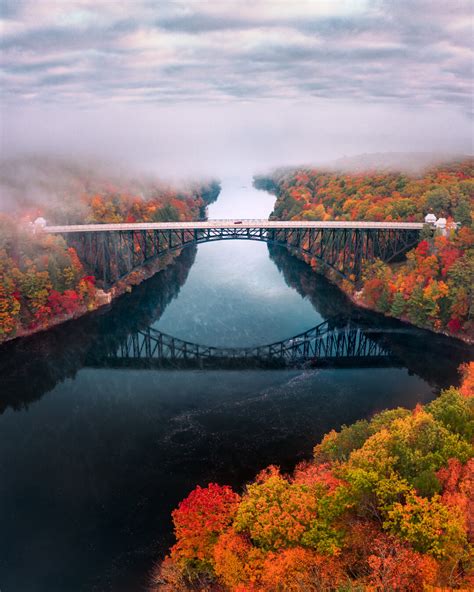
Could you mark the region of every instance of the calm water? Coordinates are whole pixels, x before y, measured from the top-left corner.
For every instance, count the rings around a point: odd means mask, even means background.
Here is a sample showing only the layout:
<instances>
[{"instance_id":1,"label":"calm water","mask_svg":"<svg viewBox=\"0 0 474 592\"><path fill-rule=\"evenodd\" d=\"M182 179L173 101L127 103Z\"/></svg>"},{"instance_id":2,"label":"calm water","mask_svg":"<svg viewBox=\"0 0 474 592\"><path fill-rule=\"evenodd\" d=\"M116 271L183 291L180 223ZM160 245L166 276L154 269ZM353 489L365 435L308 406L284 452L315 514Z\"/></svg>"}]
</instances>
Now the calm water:
<instances>
[{"instance_id":1,"label":"calm water","mask_svg":"<svg viewBox=\"0 0 474 592\"><path fill-rule=\"evenodd\" d=\"M0 348L0 592L137 592L144 589L147 572L172 541L170 512L195 485L215 481L240 487L261 468L273 462L289 470L297 461L310 456L312 447L326 431L388 407L428 401L443 387L457 381L456 367L473 353L456 342L407 327L372 314L358 314L335 288L282 250L261 243L233 241L201 245L197 251L186 250L173 265L116 302L110 310ZM258 345L287 338L340 314L356 316L365 327L383 329L385 342L399 359L397 368L295 369L149 369L96 367L102 351L115 351L128 335L149 326L184 340L207 345L230 346ZM209 217L267 217L274 198L251 188L250 179L226 179L219 201L210 207Z\"/></svg>"}]
</instances>

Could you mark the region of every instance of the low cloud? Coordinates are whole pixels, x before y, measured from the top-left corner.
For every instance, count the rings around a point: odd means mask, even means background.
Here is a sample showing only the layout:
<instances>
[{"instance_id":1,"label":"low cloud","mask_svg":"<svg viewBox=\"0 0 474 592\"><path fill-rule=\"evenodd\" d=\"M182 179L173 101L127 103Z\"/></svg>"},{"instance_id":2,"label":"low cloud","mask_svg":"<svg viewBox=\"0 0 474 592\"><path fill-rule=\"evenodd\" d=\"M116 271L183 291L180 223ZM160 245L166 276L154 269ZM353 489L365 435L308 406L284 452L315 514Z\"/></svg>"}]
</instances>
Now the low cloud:
<instances>
[{"instance_id":1,"label":"low cloud","mask_svg":"<svg viewBox=\"0 0 474 592\"><path fill-rule=\"evenodd\" d=\"M271 165L332 160L347 153L389 151L472 152L472 3L468 0L371 0L309 1L260 0L188 2L181 0L118 2L83 0L56 2L45 0L3 0L0 48L2 125L1 146L3 155L48 151L71 158L86 157L109 159L171 175L242 168L250 171Z\"/></svg>"}]
</instances>

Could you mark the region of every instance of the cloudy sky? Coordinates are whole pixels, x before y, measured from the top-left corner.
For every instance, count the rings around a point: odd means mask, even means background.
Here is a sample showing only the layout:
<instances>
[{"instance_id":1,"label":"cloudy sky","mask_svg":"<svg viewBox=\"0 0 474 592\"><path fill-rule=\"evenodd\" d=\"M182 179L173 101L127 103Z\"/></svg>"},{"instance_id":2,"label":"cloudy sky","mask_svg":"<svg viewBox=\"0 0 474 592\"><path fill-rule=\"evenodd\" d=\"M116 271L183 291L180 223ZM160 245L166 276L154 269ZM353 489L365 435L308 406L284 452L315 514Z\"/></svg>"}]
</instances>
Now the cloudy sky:
<instances>
[{"instance_id":1,"label":"cloudy sky","mask_svg":"<svg viewBox=\"0 0 474 592\"><path fill-rule=\"evenodd\" d=\"M247 0L234 1L177 0L0 0L1 20L0 52L1 84L2 156L24 150L54 150L73 156L87 153L179 170L220 167L239 162L246 167L329 159L346 154L373 151L443 151L472 152L473 3L469 0Z\"/></svg>"}]
</instances>

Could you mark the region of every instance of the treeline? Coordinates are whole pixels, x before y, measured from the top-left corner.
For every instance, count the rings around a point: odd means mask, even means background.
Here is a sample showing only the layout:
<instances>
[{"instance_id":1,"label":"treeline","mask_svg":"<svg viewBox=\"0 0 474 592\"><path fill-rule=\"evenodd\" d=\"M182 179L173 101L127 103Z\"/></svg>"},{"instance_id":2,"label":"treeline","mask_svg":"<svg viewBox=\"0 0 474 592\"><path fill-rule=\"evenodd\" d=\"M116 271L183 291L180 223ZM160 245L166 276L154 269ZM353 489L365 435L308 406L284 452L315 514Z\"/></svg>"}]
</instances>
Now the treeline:
<instances>
[{"instance_id":1,"label":"treeline","mask_svg":"<svg viewBox=\"0 0 474 592\"><path fill-rule=\"evenodd\" d=\"M152 190L143 195L124 192L115 187L111 187L104 191L92 194L84 194L82 198L87 207L88 211L84 221L88 223L141 222L169 222L200 219L205 216L205 207L217 198L221 186L216 182L212 181L207 185L198 186L188 192L158 189Z\"/></svg>"},{"instance_id":2,"label":"treeline","mask_svg":"<svg viewBox=\"0 0 474 592\"><path fill-rule=\"evenodd\" d=\"M71 317L78 313L95 307L96 299L95 278L87 274L78 258L74 249L68 248L64 240L57 236L42 234L35 234L5 215L0 215L0 342L15 335L33 331L43 327L47 327L53 318L64 317Z\"/></svg>"},{"instance_id":3,"label":"treeline","mask_svg":"<svg viewBox=\"0 0 474 592\"><path fill-rule=\"evenodd\" d=\"M38 217L44 217L49 224L74 223L102 223L194 220L204 216L207 204L216 199L220 189L216 181L190 185L184 189L173 189L158 182L147 180L140 183L136 180L120 182L104 180L102 176L95 178L90 171L66 169L62 176L54 169L58 177L56 185L49 179L47 187L52 193L49 197L42 192L34 192L30 183L39 172L35 168L24 187L18 181L14 188L8 174L2 171L1 179L2 187L11 198L1 205L9 212L0 213L0 342L12 337L45 328L58 321L73 317L95 308L101 303L101 293L97 290L95 278L85 269L73 248L68 247L62 236L44 234L33 222ZM27 192L24 196L20 191L22 187Z\"/></svg>"},{"instance_id":4,"label":"treeline","mask_svg":"<svg viewBox=\"0 0 474 592\"><path fill-rule=\"evenodd\" d=\"M474 362L463 368L464 380L460 389L450 388L425 407L419 405L412 411L402 408L380 412L370 420L362 420L326 435L315 448L313 461L298 465L292 474L284 475L274 465L265 469L239 494L229 487L215 484L195 488L173 513L176 542L167 558L154 570L152 590L156 592L214 591L245 592L309 592L359 590L417 591L447 589L471 590L474 585L474 567L472 553L474 538L474 464L472 443L474 434Z\"/></svg>"},{"instance_id":5,"label":"treeline","mask_svg":"<svg viewBox=\"0 0 474 592\"><path fill-rule=\"evenodd\" d=\"M451 229L444 235L426 233L425 239L409 254L405 264L386 265L379 261L363 263L363 280L361 288L357 293L354 283L342 282L340 286L358 302L386 314L409 321L419 326L460 336L472 336L474 332L474 228L473 223L474 201L474 159L467 159L462 161L434 167L417 176L391 172L346 173L313 169L281 170L268 177L255 177L255 185L274 191L277 198L271 218L282 220L360 220L383 221L423 221L426 214L431 211L439 218L445 218L460 223L458 231ZM316 267L317 261L307 261Z\"/></svg>"},{"instance_id":6,"label":"treeline","mask_svg":"<svg viewBox=\"0 0 474 592\"><path fill-rule=\"evenodd\" d=\"M255 176L255 184L259 187L274 191L278 198L271 219L333 220L408 221L423 221L425 214L432 210L439 216L451 217L465 225L470 225L474 194L474 158L461 161L435 167L417 176L402 173L382 172L348 173L307 168L277 171L269 176Z\"/></svg>"},{"instance_id":7,"label":"treeline","mask_svg":"<svg viewBox=\"0 0 474 592\"><path fill-rule=\"evenodd\" d=\"M179 184L172 183L143 174L131 174L99 164L76 163L56 158L31 157L0 161L0 211L22 219L33 220L40 215L53 224L78 224L88 222L141 221L162 221L197 218L204 215L206 205L216 200L220 190L219 182L211 179L206 181L184 181Z\"/></svg>"}]
</instances>

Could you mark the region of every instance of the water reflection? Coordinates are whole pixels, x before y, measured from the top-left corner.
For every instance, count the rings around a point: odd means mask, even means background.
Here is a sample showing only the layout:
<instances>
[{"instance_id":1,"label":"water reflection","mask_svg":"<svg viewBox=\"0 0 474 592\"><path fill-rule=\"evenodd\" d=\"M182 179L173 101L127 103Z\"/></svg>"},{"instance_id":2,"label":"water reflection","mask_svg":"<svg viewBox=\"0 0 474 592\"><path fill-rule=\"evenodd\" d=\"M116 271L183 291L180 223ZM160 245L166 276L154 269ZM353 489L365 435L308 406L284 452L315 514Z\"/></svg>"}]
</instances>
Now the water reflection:
<instances>
[{"instance_id":1,"label":"water reflection","mask_svg":"<svg viewBox=\"0 0 474 592\"><path fill-rule=\"evenodd\" d=\"M186 249L172 265L117 301L109 311L95 314L44 333L3 346L0 350L0 371L2 386L0 401L0 413L8 406L19 409L51 390L61 381L75 376L82 367L159 368L219 368L286 367L292 363L317 362L315 355L328 365L329 358L341 358L347 355L324 355L315 345L313 337L299 335L293 336L258 351L258 346L246 348L205 347L214 344L189 342L162 333L154 328L170 302L177 297L188 276L196 254L195 249ZM268 246L270 257L282 274L287 285L309 300L322 319L331 320L331 332L336 327L346 327L349 321L358 326L365 340L369 339L390 355L386 365L403 366L433 386L443 388L458 381L457 370L460 364L472 358L472 349L455 340L423 331L366 311L356 309L344 295L321 276L316 276L309 266L291 256L282 247ZM352 367L364 367L364 355L353 361ZM130 353L134 346L135 354Z\"/></svg>"},{"instance_id":2,"label":"water reflection","mask_svg":"<svg viewBox=\"0 0 474 592\"><path fill-rule=\"evenodd\" d=\"M378 343L384 346L412 373L417 375L430 384L439 389L458 383L459 379L458 369L461 364L471 360L474 352L473 348L457 340L420 329L363 309L357 308L346 298L344 294L323 277L315 274L309 265L297 260L282 248L268 245L270 257L282 273L286 283L304 297L308 299L324 318L330 318L337 315L353 319L365 331L371 334Z\"/></svg>"},{"instance_id":3,"label":"water reflection","mask_svg":"<svg viewBox=\"0 0 474 592\"><path fill-rule=\"evenodd\" d=\"M166 334L151 327L145 330L139 330L129 334L117 349L116 344L109 350L103 349L91 352L87 359L87 365L99 368L171 368L183 369L192 368L208 369L217 368L279 368L298 367L303 368L336 367L347 368L370 367L394 367L402 365L385 344L380 343L383 332L371 329L365 330L352 320L338 316L331 318L304 332L278 342L251 347L230 348L209 346L182 340Z\"/></svg>"},{"instance_id":4,"label":"water reflection","mask_svg":"<svg viewBox=\"0 0 474 592\"><path fill-rule=\"evenodd\" d=\"M175 260L173 264L134 289L132 293L120 297L108 311L101 310L75 321L69 322L42 333L0 346L0 413L10 406L16 409L21 409L53 389L59 383L68 378L74 378L78 371L85 366L88 358L95 352L117 348L129 334L147 328L159 319L170 302L177 297L195 259L196 250L188 247Z\"/></svg>"}]
</instances>

